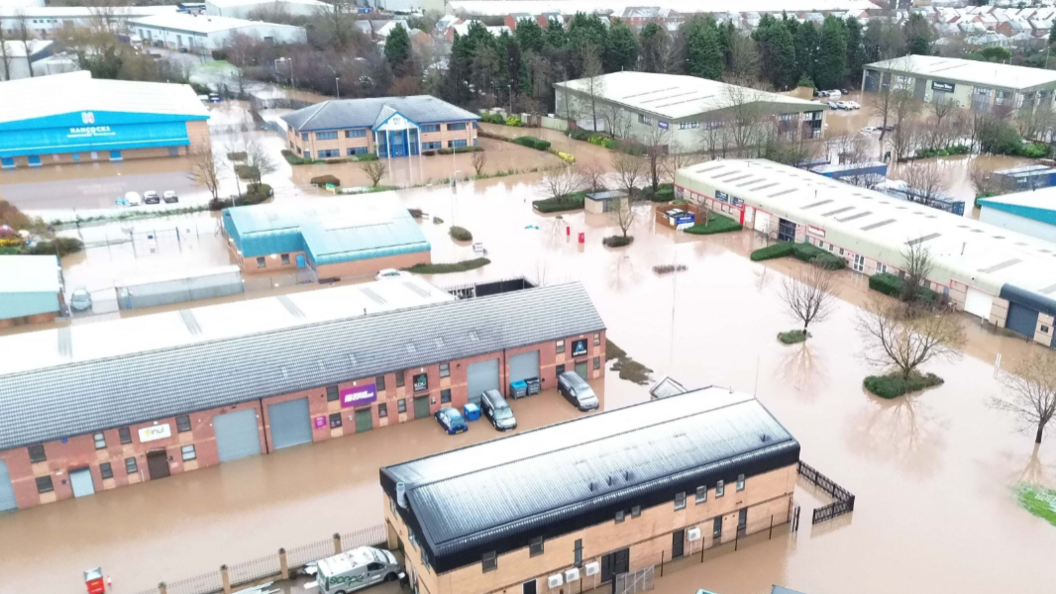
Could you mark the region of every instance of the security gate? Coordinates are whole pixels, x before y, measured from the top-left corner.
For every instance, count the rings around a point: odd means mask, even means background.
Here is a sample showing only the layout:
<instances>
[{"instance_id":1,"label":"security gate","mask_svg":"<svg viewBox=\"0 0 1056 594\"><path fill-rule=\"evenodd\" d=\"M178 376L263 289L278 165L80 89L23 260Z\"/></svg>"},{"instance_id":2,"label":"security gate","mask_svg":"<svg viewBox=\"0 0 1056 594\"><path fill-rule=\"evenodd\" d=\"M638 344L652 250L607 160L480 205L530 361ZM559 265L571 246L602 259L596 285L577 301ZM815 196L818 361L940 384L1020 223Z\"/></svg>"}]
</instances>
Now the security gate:
<instances>
[{"instance_id":1,"label":"security gate","mask_svg":"<svg viewBox=\"0 0 1056 594\"><path fill-rule=\"evenodd\" d=\"M468 365L467 370L468 398L470 402L479 403L483 392L489 389L500 390L499 371L499 359L493 359L474 363Z\"/></svg>"},{"instance_id":2,"label":"security gate","mask_svg":"<svg viewBox=\"0 0 1056 594\"><path fill-rule=\"evenodd\" d=\"M430 416L430 404L428 396L414 397L414 418L417 419L425 418Z\"/></svg>"},{"instance_id":3,"label":"security gate","mask_svg":"<svg viewBox=\"0 0 1056 594\"><path fill-rule=\"evenodd\" d=\"M280 449L312 442L312 430L309 415L309 406L307 397L274 404L268 406L268 411L273 449Z\"/></svg>"},{"instance_id":4,"label":"security gate","mask_svg":"<svg viewBox=\"0 0 1056 594\"><path fill-rule=\"evenodd\" d=\"M0 459L0 512L9 511L17 509L17 504L14 493L13 488L5 461Z\"/></svg>"},{"instance_id":5,"label":"security gate","mask_svg":"<svg viewBox=\"0 0 1056 594\"><path fill-rule=\"evenodd\" d=\"M77 498L95 494L90 468L81 468L70 471L69 476L74 497Z\"/></svg>"},{"instance_id":6,"label":"security gate","mask_svg":"<svg viewBox=\"0 0 1056 594\"><path fill-rule=\"evenodd\" d=\"M530 378L537 378L540 376L539 367L539 350L514 355L509 358L509 381L512 382L523 380Z\"/></svg>"},{"instance_id":7,"label":"security gate","mask_svg":"<svg viewBox=\"0 0 1056 594\"><path fill-rule=\"evenodd\" d=\"M255 409L247 409L241 411L219 415L213 417L213 424L220 463L259 454L261 450L256 414Z\"/></svg>"},{"instance_id":8,"label":"security gate","mask_svg":"<svg viewBox=\"0 0 1056 594\"><path fill-rule=\"evenodd\" d=\"M1037 328L1039 312L1023 305L1012 302L1009 306L1006 327L1029 338L1033 338Z\"/></svg>"}]
</instances>

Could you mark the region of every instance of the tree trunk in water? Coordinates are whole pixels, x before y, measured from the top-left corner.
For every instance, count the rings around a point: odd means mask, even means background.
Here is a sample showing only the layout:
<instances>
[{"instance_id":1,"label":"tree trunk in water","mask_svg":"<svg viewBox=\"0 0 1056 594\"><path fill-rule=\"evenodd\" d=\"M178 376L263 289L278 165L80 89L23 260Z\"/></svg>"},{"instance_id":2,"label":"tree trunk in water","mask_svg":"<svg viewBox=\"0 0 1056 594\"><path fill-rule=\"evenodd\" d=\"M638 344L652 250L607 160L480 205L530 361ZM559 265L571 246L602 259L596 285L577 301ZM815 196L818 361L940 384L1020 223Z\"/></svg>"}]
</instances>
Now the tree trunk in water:
<instances>
[{"instance_id":1,"label":"tree trunk in water","mask_svg":"<svg viewBox=\"0 0 1056 594\"><path fill-rule=\"evenodd\" d=\"M1036 435L1035 444L1041 444L1043 435L1044 425L1043 423L1039 423Z\"/></svg>"}]
</instances>

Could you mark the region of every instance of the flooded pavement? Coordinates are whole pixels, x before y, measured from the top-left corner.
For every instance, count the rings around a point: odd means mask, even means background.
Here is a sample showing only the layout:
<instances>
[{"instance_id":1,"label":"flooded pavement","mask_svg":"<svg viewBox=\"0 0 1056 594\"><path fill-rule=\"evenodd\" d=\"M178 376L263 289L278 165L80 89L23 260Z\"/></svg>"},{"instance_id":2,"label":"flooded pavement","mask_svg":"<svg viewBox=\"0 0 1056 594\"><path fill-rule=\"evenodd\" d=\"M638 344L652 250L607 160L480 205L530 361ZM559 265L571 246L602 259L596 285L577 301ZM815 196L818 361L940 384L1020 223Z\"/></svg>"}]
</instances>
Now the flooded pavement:
<instances>
[{"instance_id":1,"label":"flooded pavement","mask_svg":"<svg viewBox=\"0 0 1056 594\"><path fill-rule=\"evenodd\" d=\"M782 346L774 335L795 326L778 297L783 275L800 265L792 259L753 263L745 256L765 241L751 232L692 238L659 226L643 211L631 232L637 239L630 248L608 249L600 241L616 229L604 215L535 215L531 209L537 176L516 176L448 187L418 188L397 193L404 204L443 217L444 224L422 223L438 262L469 258L469 248L444 239L452 221L469 229L487 248L493 263L478 270L430 278L440 286L520 275L548 285L577 279L584 284L607 325L609 337L638 362L689 387L716 385L755 394L803 445L801 458L858 496L853 515L812 528L811 508L824 502L808 492L797 493L803 520L799 534L778 536L674 570L660 591L682 593L704 588L723 594L764 594L773 583L812 593L1047 592L1056 580L1056 528L1018 507L1012 488L1028 478L1051 488L1056 480L1056 443L1052 437L1036 452L1030 435L1016 433L1012 418L986 407L999 390L994 363L999 354L1007 365L1034 347L1024 340L999 335L964 316L970 339L962 360L925 366L947 380L944 385L897 401L884 401L863 392L862 378L876 371L865 363L854 324L858 305L870 297L865 276L841 273L841 298L829 320L812 327L813 337L804 345ZM428 419L190 473L91 497L65 501L0 517L0 542L0 566L6 591L80 592L80 569L101 564L114 579L116 593L125 594L236 563L382 521L378 467L498 435L479 423L463 436L447 437ZM578 413L552 393L513 403L524 428L574 417ZM609 370L603 382L594 381L607 410L646 400L648 387L621 380ZM686 265L685 271L659 277L652 271L659 264Z\"/></svg>"},{"instance_id":2,"label":"flooded pavement","mask_svg":"<svg viewBox=\"0 0 1056 594\"><path fill-rule=\"evenodd\" d=\"M938 157L893 164L889 167L888 178L904 180L910 179L910 171L916 168L929 167L933 162L937 167L940 177L940 192L965 202L965 216L973 216L974 200L976 193L969 174L973 166L987 172L1033 164L1034 160L1024 158L999 155L959 155L961 156Z\"/></svg>"}]
</instances>

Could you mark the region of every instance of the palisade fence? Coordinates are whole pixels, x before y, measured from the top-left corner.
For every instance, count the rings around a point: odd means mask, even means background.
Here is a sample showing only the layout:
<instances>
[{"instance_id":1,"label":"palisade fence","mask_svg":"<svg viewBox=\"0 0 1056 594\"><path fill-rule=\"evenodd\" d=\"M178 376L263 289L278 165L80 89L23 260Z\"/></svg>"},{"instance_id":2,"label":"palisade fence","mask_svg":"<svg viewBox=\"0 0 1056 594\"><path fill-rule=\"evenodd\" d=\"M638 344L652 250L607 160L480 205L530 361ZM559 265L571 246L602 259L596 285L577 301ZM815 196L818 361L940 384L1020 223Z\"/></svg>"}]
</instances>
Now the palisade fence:
<instances>
[{"instance_id":1,"label":"palisade fence","mask_svg":"<svg viewBox=\"0 0 1056 594\"><path fill-rule=\"evenodd\" d=\"M822 490L832 495L835 501L829 505L813 510L812 524L816 524L853 511L856 497L851 493L803 461L799 461L797 472Z\"/></svg>"},{"instance_id":2,"label":"palisade fence","mask_svg":"<svg viewBox=\"0 0 1056 594\"><path fill-rule=\"evenodd\" d=\"M274 580L288 579L306 564L361 546L378 546L386 542L386 532L383 524L358 531L347 533L335 533L330 539L322 540L289 549L281 548L278 553L230 565L223 565L216 571L177 581L161 583L156 587L137 594L216 594L221 592L228 594L239 589Z\"/></svg>"}]
</instances>

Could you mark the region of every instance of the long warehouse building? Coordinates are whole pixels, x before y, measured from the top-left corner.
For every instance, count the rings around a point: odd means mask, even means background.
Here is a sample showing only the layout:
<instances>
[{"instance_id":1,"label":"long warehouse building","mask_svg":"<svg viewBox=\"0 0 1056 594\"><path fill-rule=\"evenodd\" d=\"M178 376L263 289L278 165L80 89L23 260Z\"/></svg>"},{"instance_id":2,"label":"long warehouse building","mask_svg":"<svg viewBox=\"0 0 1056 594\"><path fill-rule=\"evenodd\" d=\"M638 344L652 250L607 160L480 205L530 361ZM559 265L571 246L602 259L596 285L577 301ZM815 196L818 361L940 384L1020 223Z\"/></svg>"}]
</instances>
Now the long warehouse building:
<instances>
[{"instance_id":1,"label":"long warehouse building","mask_svg":"<svg viewBox=\"0 0 1056 594\"><path fill-rule=\"evenodd\" d=\"M676 196L735 218L746 226L780 241L806 242L843 257L851 270L868 275L885 272L899 275L908 245L923 244L931 254L935 265L928 283L932 289L947 296L957 307L1001 327L1007 328L1047 346L1053 346L1053 325L1056 309L1056 244L855 186L853 186L768 160L714 160L679 170L676 175Z\"/></svg>"},{"instance_id":2,"label":"long warehouse building","mask_svg":"<svg viewBox=\"0 0 1056 594\"><path fill-rule=\"evenodd\" d=\"M462 406L490 388L507 393L510 382L538 378L543 389L556 387L556 377L567 369L591 380L602 376L605 326L582 285L574 283L535 288L525 283L496 283L489 287L507 292L461 299L414 277L320 290L9 336L0 338L0 456L0 511L24 508L150 480L263 453L432 416L443 407Z\"/></svg>"}]
</instances>

